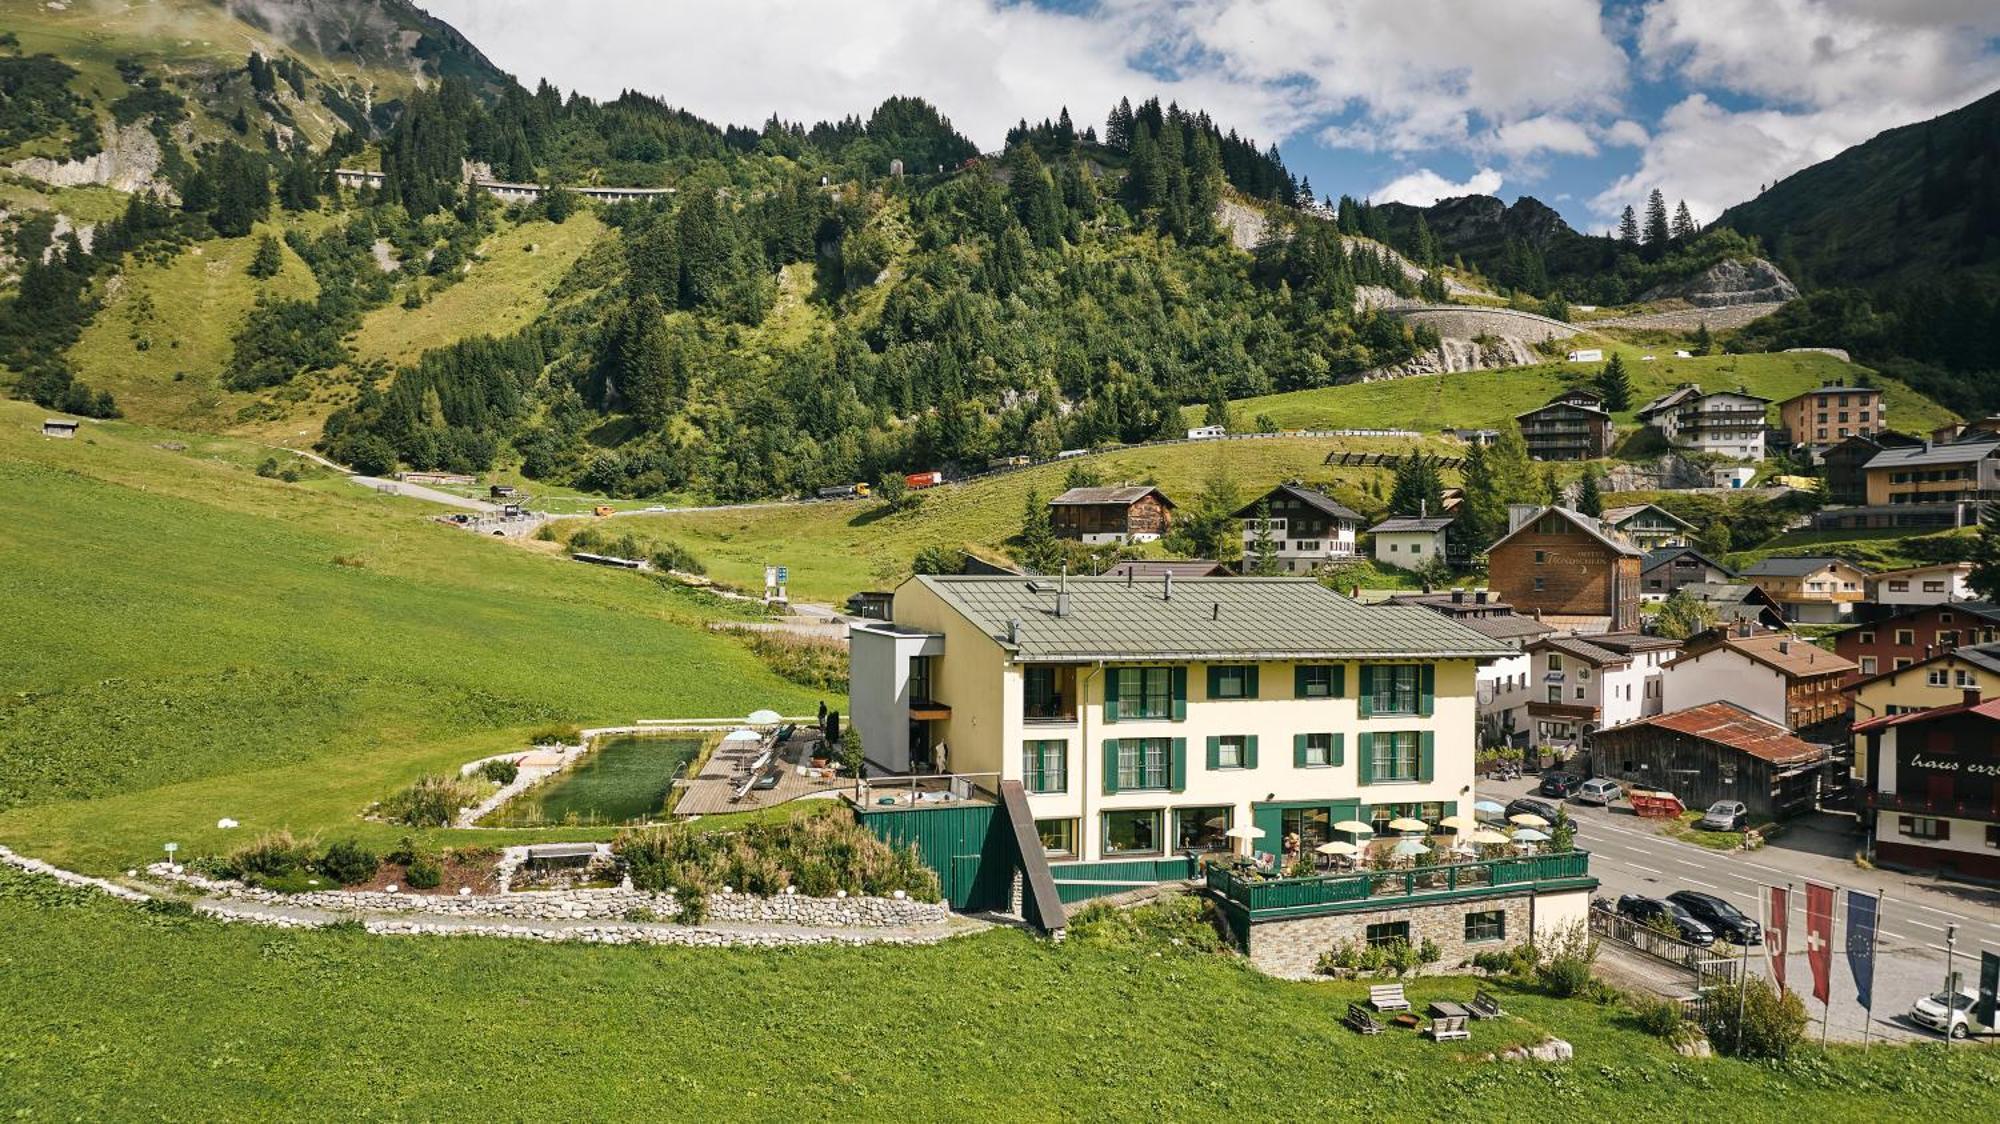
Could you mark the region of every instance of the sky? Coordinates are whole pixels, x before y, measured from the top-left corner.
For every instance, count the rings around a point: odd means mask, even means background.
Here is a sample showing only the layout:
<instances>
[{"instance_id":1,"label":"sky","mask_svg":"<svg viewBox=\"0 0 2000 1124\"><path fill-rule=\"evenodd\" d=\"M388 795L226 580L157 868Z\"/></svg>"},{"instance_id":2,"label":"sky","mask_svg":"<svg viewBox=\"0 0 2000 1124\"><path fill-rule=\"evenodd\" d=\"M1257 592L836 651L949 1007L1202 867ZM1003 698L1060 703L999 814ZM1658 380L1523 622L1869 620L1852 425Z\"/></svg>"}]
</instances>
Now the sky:
<instances>
[{"instance_id":1,"label":"sky","mask_svg":"<svg viewBox=\"0 0 2000 1124\"><path fill-rule=\"evenodd\" d=\"M771 115L808 123L866 113L891 94L929 99L984 150L997 150L1016 120L1051 118L1066 105L1078 126L1101 121L1120 96L1176 101L1281 152L1317 193L1425 204L1459 194L1534 195L1584 231L1604 231L1656 186L1704 222L1767 185L1889 128L1934 117L2000 88L2000 3L1995 0L840 0L729 0L419 0L530 87L540 79L602 99L636 88L719 123L759 125Z\"/></svg>"}]
</instances>

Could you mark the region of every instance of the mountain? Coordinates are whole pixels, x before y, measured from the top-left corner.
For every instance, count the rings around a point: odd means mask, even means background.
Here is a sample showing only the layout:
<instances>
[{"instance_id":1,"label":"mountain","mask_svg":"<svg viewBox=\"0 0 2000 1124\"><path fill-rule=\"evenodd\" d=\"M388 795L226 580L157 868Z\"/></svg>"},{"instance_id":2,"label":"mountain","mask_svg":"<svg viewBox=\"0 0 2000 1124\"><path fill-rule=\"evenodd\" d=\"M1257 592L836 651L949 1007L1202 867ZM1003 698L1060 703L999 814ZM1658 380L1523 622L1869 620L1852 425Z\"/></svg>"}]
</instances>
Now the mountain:
<instances>
[{"instance_id":1,"label":"mountain","mask_svg":"<svg viewBox=\"0 0 2000 1124\"><path fill-rule=\"evenodd\" d=\"M1759 239L1800 286L1810 289L1853 285L1879 287L1934 280L1960 270L2000 277L2000 91L1933 120L1890 130L1777 182L1753 199L1725 210L1716 223Z\"/></svg>"}]
</instances>

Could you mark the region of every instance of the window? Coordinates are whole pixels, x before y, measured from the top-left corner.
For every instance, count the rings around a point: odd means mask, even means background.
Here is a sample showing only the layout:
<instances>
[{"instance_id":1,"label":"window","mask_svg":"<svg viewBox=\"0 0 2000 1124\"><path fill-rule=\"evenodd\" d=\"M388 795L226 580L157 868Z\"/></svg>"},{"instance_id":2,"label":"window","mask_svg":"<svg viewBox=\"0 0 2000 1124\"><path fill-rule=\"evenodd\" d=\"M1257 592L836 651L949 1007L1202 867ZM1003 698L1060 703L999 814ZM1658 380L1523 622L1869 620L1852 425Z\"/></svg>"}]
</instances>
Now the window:
<instances>
[{"instance_id":1,"label":"window","mask_svg":"<svg viewBox=\"0 0 2000 1124\"><path fill-rule=\"evenodd\" d=\"M1560 704L1562 701L1562 686L1553 684L1547 687L1547 702L1554 704Z\"/></svg>"},{"instance_id":2,"label":"window","mask_svg":"<svg viewBox=\"0 0 2000 1124\"><path fill-rule=\"evenodd\" d=\"M1319 553L1322 549L1322 543L1317 540L1298 540L1293 545L1295 551L1302 553Z\"/></svg>"},{"instance_id":3,"label":"window","mask_svg":"<svg viewBox=\"0 0 2000 1124\"><path fill-rule=\"evenodd\" d=\"M1227 805L1183 808L1175 810L1175 851L1202 851L1229 850L1230 842L1226 834L1231 825L1233 809Z\"/></svg>"},{"instance_id":4,"label":"window","mask_svg":"<svg viewBox=\"0 0 2000 1124\"><path fill-rule=\"evenodd\" d=\"M1248 762L1247 739L1241 735L1230 735L1217 738L1217 747L1216 768L1244 768Z\"/></svg>"},{"instance_id":5,"label":"window","mask_svg":"<svg viewBox=\"0 0 2000 1124\"><path fill-rule=\"evenodd\" d=\"M1395 714L1414 714L1418 712L1420 701L1420 668L1416 665L1380 665L1372 669L1372 700L1370 713L1374 715Z\"/></svg>"},{"instance_id":6,"label":"window","mask_svg":"<svg viewBox=\"0 0 2000 1124\"><path fill-rule=\"evenodd\" d=\"M1950 836L1950 823L1946 820L1932 817L1902 816L1899 820L1899 833L1910 838L1939 841L1948 840Z\"/></svg>"},{"instance_id":7,"label":"window","mask_svg":"<svg viewBox=\"0 0 2000 1124\"><path fill-rule=\"evenodd\" d=\"M1533 591L1538 592L1546 591L1546 582L1544 578L1540 576L1536 576L1533 580Z\"/></svg>"},{"instance_id":8,"label":"window","mask_svg":"<svg viewBox=\"0 0 2000 1124\"><path fill-rule=\"evenodd\" d=\"M1414 555L1420 555L1423 550L1422 542L1414 542L1410 544L1410 552Z\"/></svg>"},{"instance_id":9,"label":"window","mask_svg":"<svg viewBox=\"0 0 2000 1124\"><path fill-rule=\"evenodd\" d=\"M1122 810L1105 813L1103 851L1107 854L1128 854L1161 851L1161 810Z\"/></svg>"},{"instance_id":10,"label":"window","mask_svg":"<svg viewBox=\"0 0 2000 1124\"><path fill-rule=\"evenodd\" d=\"M932 695L932 666L933 658L928 656L918 656L912 658L909 665L908 696L912 702L928 702L935 701Z\"/></svg>"},{"instance_id":11,"label":"window","mask_svg":"<svg viewBox=\"0 0 2000 1124\"><path fill-rule=\"evenodd\" d=\"M1889 580L1888 587L1891 592L1907 592L1909 588L1909 584L1907 580Z\"/></svg>"},{"instance_id":12,"label":"window","mask_svg":"<svg viewBox=\"0 0 2000 1124\"><path fill-rule=\"evenodd\" d=\"M1239 699L1250 697L1250 669L1244 666L1219 666L1210 668L1211 697L1221 699Z\"/></svg>"},{"instance_id":13,"label":"window","mask_svg":"<svg viewBox=\"0 0 2000 1124\"><path fill-rule=\"evenodd\" d=\"M1908 629L1897 629L1894 633L1894 645L1899 646L1910 646L1914 644L1914 630Z\"/></svg>"},{"instance_id":14,"label":"window","mask_svg":"<svg viewBox=\"0 0 2000 1124\"><path fill-rule=\"evenodd\" d=\"M1871 676L1877 673L1877 657L1871 656L1860 656L1859 661L1859 669L1861 674L1865 676Z\"/></svg>"},{"instance_id":15,"label":"window","mask_svg":"<svg viewBox=\"0 0 2000 1124\"><path fill-rule=\"evenodd\" d=\"M1940 593L1945 591L1946 585L1945 581L1941 580L1924 580L1922 583L1922 591L1928 593Z\"/></svg>"},{"instance_id":16,"label":"window","mask_svg":"<svg viewBox=\"0 0 2000 1124\"><path fill-rule=\"evenodd\" d=\"M1297 836L1299 854L1310 854L1316 847L1332 839L1330 808L1322 806L1305 808L1289 808L1281 810L1280 825L1282 842L1287 842Z\"/></svg>"},{"instance_id":17,"label":"window","mask_svg":"<svg viewBox=\"0 0 2000 1124\"><path fill-rule=\"evenodd\" d=\"M1536 550L1534 553L1534 561L1536 565L1543 565L1546 561L1547 552L1542 550Z\"/></svg>"},{"instance_id":18,"label":"window","mask_svg":"<svg viewBox=\"0 0 2000 1124\"><path fill-rule=\"evenodd\" d=\"M1063 793L1066 789L1067 741L1059 739L1053 740L1030 740L1023 743L1023 777L1026 790L1032 793Z\"/></svg>"},{"instance_id":19,"label":"window","mask_svg":"<svg viewBox=\"0 0 2000 1124\"><path fill-rule=\"evenodd\" d=\"M1560 672L1562 669L1562 658L1560 654L1552 652L1547 655L1545 664L1546 670L1553 672Z\"/></svg>"},{"instance_id":20,"label":"window","mask_svg":"<svg viewBox=\"0 0 2000 1124\"><path fill-rule=\"evenodd\" d=\"M1876 639L1876 633L1872 630L1860 630L1857 636L1858 643L1862 645L1871 645L1875 643Z\"/></svg>"},{"instance_id":21,"label":"window","mask_svg":"<svg viewBox=\"0 0 2000 1124\"><path fill-rule=\"evenodd\" d=\"M1892 668L1896 670L1900 670L1910 667L1913 663L1913 659L1906 657L1898 657L1893 660Z\"/></svg>"},{"instance_id":22,"label":"window","mask_svg":"<svg viewBox=\"0 0 2000 1124\"><path fill-rule=\"evenodd\" d=\"M1412 730L1376 734L1372 740L1372 764L1371 775L1377 782L1414 781L1418 778L1420 747L1420 734Z\"/></svg>"},{"instance_id":23,"label":"window","mask_svg":"<svg viewBox=\"0 0 2000 1124\"><path fill-rule=\"evenodd\" d=\"M1320 698L1334 696L1334 668L1330 666L1305 666L1298 669L1298 684L1300 697Z\"/></svg>"},{"instance_id":24,"label":"window","mask_svg":"<svg viewBox=\"0 0 2000 1124\"><path fill-rule=\"evenodd\" d=\"M1330 733L1310 733L1304 735L1301 764L1307 767L1323 767L1333 765L1333 743L1334 735Z\"/></svg>"},{"instance_id":25,"label":"window","mask_svg":"<svg viewBox=\"0 0 2000 1124\"><path fill-rule=\"evenodd\" d=\"M1585 700L1586 695L1585 688L1581 685L1574 687L1574 698L1579 701Z\"/></svg>"},{"instance_id":26,"label":"window","mask_svg":"<svg viewBox=\"0 0 2000 1124\"><path fill-rule=\"evenodd\" d=\"M1074 688L1073 673L1059 674L1059 668L1047 665L1031 665L1024 669L1024 718L1031 720L1074 720L1073 698L1065 698L1065 687Z\"/></svg>"},{"instance_id":27,"label":"window","mask_svg":"<svg viewBox=\"0 0 2000 1124\"><path fill-rule=\"evenodd\" d=\"M1466 943L1476 943L1497 941L1505 939L1505 910L1491 910L1467 913L1464 918L1464 939Z\"/></svg>"},{"instance_id":28,"label":"window","mask_svg":"<svg viewBox=\"0 0 2000 1124\"><path fill-rule=\"evenodd\" d=\"M1985 832L1985 846L2000 849L2000 825L1987 825Z\"/></svg>"},{"instance_id":29,"label":"window","mask_svg":"<svg viewBox=\"0 0 2000 1124\"><path fill-rule=\"evenodd\" d=\"M1369 946L1380 947L1398 942L1409 944L1409 924L1406 920L1368 924L1366 931L1366 941Z\"/></svg>"},{"instance_id":30,"label":"window","mask_svg":"<svg viewBox=\"0 0 2000 1124\"><path fill-rule=\"evenodd\" d=\"M1170 739L1160 738L1120 739L1118 743L1118 790L1166 789L1169 785Z\"/></svg>"},{"instance_id":31,"label":"window","mask_svg":"<svg viewBox=\"0 0 2000 1124\"><path fill-rule=\"evenodd\" d=\"M1934 687L1944 687L1949 686L1949 674L1947 670L1939 668L1935 668L1928 671L1927 676L1928 685Z\"/></svg>"},{"instance_id":32,"label":"window","mask_svg":"<svg viewBox=\"0 0 2000 1124\"><path fill-rule=\"evenodd\" d=\"M1974 675L1968 670L1959 670L1954 673L1955 686L1962 688L1970 688L1976 685Z\"/></svg>"},{"instance_id":33,"label":"window","mask_svg":"<svg viewBox=\"0 0 2000 1124\"><path fill-rule=\"evenodd\" d=\"M1076 849L1077 820L1073 819L1039 819L1034 822L1044 850L1051 855L1075 855Z\"/></svg>"},{"instance_id":34,"label":"window","mask_svg":"<svg viewBox=\"0 0 2000 1124\"><path fill-rule=\"evenodd\" d=\"M1954 630L1940 630L1935 635L1935 644L1941 648L1955 647L1958 642L1958 632Z\"/></svg>"},{"instance_id":35,"label":"window","mask_svg":"<svg viewBox=\"0 0 2000 1124\"><path fill-rule=\"evenodd\" d=\"M1119 719L1161 719L1173 717L1172 669L1165 667L1137 667L1119 669Z\"/></svg>"}]
</instances>

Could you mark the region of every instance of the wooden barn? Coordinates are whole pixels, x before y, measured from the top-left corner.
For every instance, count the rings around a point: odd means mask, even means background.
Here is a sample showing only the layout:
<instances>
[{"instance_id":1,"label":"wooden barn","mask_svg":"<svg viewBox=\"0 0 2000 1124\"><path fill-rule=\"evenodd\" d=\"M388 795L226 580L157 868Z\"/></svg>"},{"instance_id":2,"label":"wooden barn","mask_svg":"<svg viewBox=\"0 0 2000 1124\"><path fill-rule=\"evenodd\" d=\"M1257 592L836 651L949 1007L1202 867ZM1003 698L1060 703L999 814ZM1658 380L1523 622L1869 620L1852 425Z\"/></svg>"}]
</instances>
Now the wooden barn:
<instances>
[{"instance_id":1,"label":"wooden barn","mask_svg":"<svg viewBox=\"0 0 2000 1124\"><path fill-rule=\"evenodd\" d=\"M1704 808L1718 800L1740 800L1747 806L1752 822L1784 818L1812 810L1829 754L1826 747L1802 741L1786 729L1730 702L1716 701L1600 730L1590 739L1592 772L1673 793L1690 809Z\"/></svg>"},{"instance_id":2,"label":"wooden barn","mask_svg":"<svg viewBox=\"0 0 2000 1124\"><path fill-rule=\"evenodd\" d=\"M1156 487L1145 485L1127 485L1111 487L1079 487L1070 489L1049 501L1053 532L1057 538L1084 542L1088 544L1150 542L1165 535L1171 523L1174 504Z\"/></svg>"}]
</instances>

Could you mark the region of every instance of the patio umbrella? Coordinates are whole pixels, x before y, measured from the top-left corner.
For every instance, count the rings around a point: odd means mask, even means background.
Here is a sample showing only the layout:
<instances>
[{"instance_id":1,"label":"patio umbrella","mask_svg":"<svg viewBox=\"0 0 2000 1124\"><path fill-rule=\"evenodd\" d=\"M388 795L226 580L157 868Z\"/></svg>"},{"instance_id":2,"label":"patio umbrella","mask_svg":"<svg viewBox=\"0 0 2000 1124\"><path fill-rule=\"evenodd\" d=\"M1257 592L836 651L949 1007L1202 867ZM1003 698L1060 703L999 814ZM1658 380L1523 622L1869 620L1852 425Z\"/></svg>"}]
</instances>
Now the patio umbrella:
<instances>
[{"instance_id":1,"label":"patio umbrella","mask_svg":"<svg viewBox=\"0 0 2000 1124\"><path fill-rule=\"evenodd\" d=\"M776 725L781 721L782 717L777 711L769 709L758 709L747 716L747 722L753 725Z\"/></svg>"},{"instance_id":2,"label":"patio umbrella","mask_svg":"<svg viewBox=\"0 0 2000 1124\"><path fill-rule=\"evenodd\" d=\"M1370 823L1351 819L1332 824L1334 830L1352 834L1359 834L1364 835L1373 834L1374 829Z\"/></svg>"},{"instance_id":3,"label":"patio umbrella","mask_svg":"<svg viewBox=\"0 0 2000 1124\"><path fill-rule=\"evenodd\" d=\"M1503 844L1510 841L1508 836L1496 830L1482 828L1465 836L1465 840L1470 843L1482 845Z\"/></svg>"},{"instance_id":4,"label":"patio umbrella","mask_svg":"<svg viewBox=\"0 0 2000 1124\"><path fill-rule=\"evenodd\" d=\"M1224 832L1225 836L1232 839L1253 840L1262 838L1267 834L1263 829L1252 825L1238 825Z\"/></svg>"},{"instance_id":5,"label":"patio umbrella","mask_svg":"<svg viewBox=\"0 0 2000 1124\"><path fill-rule=\"evenodd\" d=\"M1488 800L1480 800L1473 804L1474 811L1478 813L1497 814L1504 812L1504 806L1494 801Z\"/></svg>"},{"instance_id":6,"label":"patio umbrella","mask_svg":"<svg viewBox=\"0 0 2000 1124\"><path fill-rule=\"evenodd\" d=\"M1359 854L1360 848L1353 844L1342 841L1332 841L1318 845L1315 849L1320 854L1339 856L1353 856Z\"/></svg>"},{"instance_id":7,"label":"patio umbrella","mask_svg":"<svg viewBox=\"0 0 2000 1124\"><path fill-rule=\"evenodd\" d=\"M1549 821L1539 815L1524 812L1508 817L1509 821L1519 826L1529 828L1540 828L1549 826Z\"/></svg>"},{"instance_id":8,"label":"patio umbrella","mask_svg":"<svg viewBox=\"0 0 2000 1124\"><path fill-rule=\"evenodd\" d=\"M1476 820L1472 817L1461 814L1445 817L1439 821L1439 827L1449 829L1455 832L1469 832L1475 830L1479 826Z\"/></svg>"},{"instance_id":9,"label":"patio umbrella","mask_svg":"<svg viewBox=\"0 0 2000 1124\"><path fill-rule=\"evenodd\" d=\"M762 736L755 731L744 729L738 729L725 734L721 740L724 744L741 744L761 741Z\"/></svg>"},{"instance_id":10,"label":"patio umbrella","mask_svg":"<svg viewBox=\"0 0 2000 1124\"><path fill-rule=\"evenodd\" d=\"M1513 841L1517 843L1531 843L1548 841L1551 837L1546 833L1530 828L1524 828L1514 833Z\"/></svg>"},{"instance_id":11,"label":"patio umbrella","mask_svg":"<svg viewBox=\"0 0 2000 1124\"><path fill-rule=\"evenodd\" d=\"M1412 838L1400 840L1392 849L1392 853L1398 856L1414 856L1427 853L1432 849L1420 840Z\"/></svg>"},{"instance_id":12,"label":"patio umbrella","mask_svg":"<svg viewBox=\"0 0 2000 1124\"><path fill-rule=\"evenodd\" d=\"M1391 820L1388 825L1391 829L1400 832L1425 832L1429 830L1429 825L1424 821L1409 817L1401 817Z\"/></svg>"}]
</instances>

